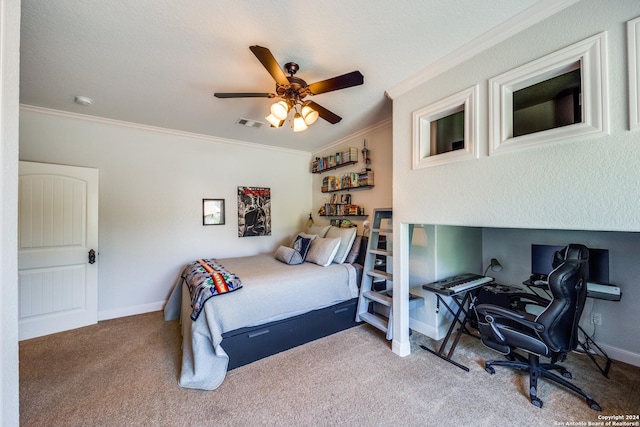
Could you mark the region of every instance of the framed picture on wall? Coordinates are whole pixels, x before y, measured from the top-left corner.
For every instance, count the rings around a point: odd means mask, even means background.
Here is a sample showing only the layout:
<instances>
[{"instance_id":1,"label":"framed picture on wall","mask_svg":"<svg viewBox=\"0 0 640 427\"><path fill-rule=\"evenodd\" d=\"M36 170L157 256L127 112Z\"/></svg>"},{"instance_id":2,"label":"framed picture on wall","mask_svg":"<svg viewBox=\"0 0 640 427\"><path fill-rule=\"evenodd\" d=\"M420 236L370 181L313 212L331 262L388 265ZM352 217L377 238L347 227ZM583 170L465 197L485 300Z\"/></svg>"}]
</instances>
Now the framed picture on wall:
<instances>
[{"instance_id":1,"label":"framed picture on wall","mask_svg":"<svg viewBox=\"0 0 640 427\"><path fill-rule=\"evenodd\" d=\"M203 225L225 225L225 199L203 199Z\"/></svg>"},{"instance_id":2,"label":"framed picture on wall","mask_svg":"<svg viewBox=\"0 0 640 427\"><path fill-rule=\"evenodd\" d=\"M271 236L271 195L270 188L256 187L250 187L238 186L238 237L263 236Z\"/></svg>"}]
</instances>

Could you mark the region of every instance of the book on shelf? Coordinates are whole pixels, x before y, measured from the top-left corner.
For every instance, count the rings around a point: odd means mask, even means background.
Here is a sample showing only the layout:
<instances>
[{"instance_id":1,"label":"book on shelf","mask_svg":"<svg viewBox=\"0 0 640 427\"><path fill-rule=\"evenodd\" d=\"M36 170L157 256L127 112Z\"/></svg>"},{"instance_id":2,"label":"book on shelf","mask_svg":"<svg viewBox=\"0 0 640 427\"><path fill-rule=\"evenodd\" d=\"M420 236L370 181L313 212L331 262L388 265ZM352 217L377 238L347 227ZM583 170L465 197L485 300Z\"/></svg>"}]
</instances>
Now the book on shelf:
<instances>
[{"instance_id":1,"label":"book on shelf","mask_svg":"<svg viewBox=\"0 0 640 427\"><path fill-rule=\"evenodd\" d=\"M357 205L352 204L340 203L326 203L324 206L324 215L329 216L351 216L364 215L364 208Z\"/></svg>"},{"instance_id":2,"label":"book on shelf","mask_svg":"<svg viewBox=\"0 0 640 427\"><path fill-rule=\"evenodd\" d=\"M329 177L327 176L323 178L321 187L321 191L323 192L327 192L329 188Z\"/></svg>"},{"instance_id":3,"label":"book on shelf","mask_svg":"<svg viewBox=\"0 0 640 427\"><path fill-rule=\"evenodd\" d=\"M374 184L374 174L372 170L368 169L362 169L358 175L358 186L373 186Z\"/></svg>"},{"instance_id":4,"label":"book on shelf","mask_svg":"<svg viewBox=\"0 0 640 427\"><path fill-rule=\"evenodd\" d=\"M351 194L342 194L340 197L340 203L347 204L351 204Z\"/></svg>"},{"instance_id":5,"label":"book on shelf","mask_svg":"<svg viewBox=\"0 0 640 427\"><path fill-rule=\"evenodd\" d=\"M357 147L350 147L344 151L339 152L326 156L320 157L316 157L312 162L311 170L315 173L328 169L339 166L342 164L358 161L358 151Z\"/></svg>"},{"instance_id":6,"label":"book on shelf","mask_svg":"<svg viewBox=\"0 0 640 427\"><path fill-rule=\"evenodd\" d=\"M340 181L337 177L333 176L329 176L328 183L328 190L331 191L339 190L340 188Z\"/></svg>"},{"instance_id":7,"label":"book on shelf","mask_svg":"<svg viewBox=\"0 0 640 427\"><path fill-rule=\"evenodd\" d=\"M350 147L349 150L349 157L350 161L358 161L358 148L356 147Z\"/></svg>"}]
</instances>

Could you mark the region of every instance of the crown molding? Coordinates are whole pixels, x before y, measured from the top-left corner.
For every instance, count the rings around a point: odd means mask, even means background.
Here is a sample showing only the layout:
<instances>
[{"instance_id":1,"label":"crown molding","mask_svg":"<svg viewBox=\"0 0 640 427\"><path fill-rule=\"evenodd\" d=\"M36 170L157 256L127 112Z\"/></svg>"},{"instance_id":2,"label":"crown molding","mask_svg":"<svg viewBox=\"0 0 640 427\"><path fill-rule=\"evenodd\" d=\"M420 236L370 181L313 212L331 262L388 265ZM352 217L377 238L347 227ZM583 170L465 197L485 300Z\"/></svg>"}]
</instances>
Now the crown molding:
<instances>
[{"instance_id":1,"label":"crown molding","mask_svg":"<svg viewBox=\"0 0 640 427\"><path fill-rule=\"evenodd\" d=\"M305 156L310 156L308 151L297 150L252 143L239 140L229 139L207 135L171 129L106 118L40 107L24 104L20 104L20 110L40 114L102 124L110 126L120 127L139 130L147 132L158 133L207 142L225 144L240 145L255 149L260 149L283 152Z\"/></svg>"},{"instance_id":2,"label":"crown molding","mask_svg":"<svg viewBox=\"0 0 640 427\"><path fill-rule=\"evenodd\" d=\"M581 0L542 0L505 22L495 27L463 46L455 50L428 66L423 70L385 91L385 95L392 100L408 92L417 86L426 82L459 64L511 37L574 4Z\"/></svg>"},{"instance_id":3,"label":"crown molding","mask_svg":"<svg viewBox=\"0 0 640 427\"><path fill-rule=\"evenodd\" d=\"M386 127L390 127L392 124L392 120L393 119L389 118L368 127L360 130L350 135L333 142L312 152L312 157L314 155L328 150L350 140L360 138L365 136L370 133Z\"/></svg>"}]
</instances>

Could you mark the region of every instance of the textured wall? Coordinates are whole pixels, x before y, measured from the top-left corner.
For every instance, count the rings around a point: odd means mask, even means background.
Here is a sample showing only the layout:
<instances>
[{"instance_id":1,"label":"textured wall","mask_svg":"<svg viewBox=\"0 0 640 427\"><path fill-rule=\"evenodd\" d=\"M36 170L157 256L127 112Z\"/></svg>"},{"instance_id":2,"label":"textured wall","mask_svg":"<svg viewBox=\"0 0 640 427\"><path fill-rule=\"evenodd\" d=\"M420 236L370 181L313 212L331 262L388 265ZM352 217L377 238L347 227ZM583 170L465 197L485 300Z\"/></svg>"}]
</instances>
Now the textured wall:
<instances>
[{"instance_id":1,"label":"textured wall","mask_svg":"<svg viewBox=\"0 0 640 427\"><path fill-rule=\"evenodd\" d=\"M585 0L571 7L420 86L394 100L394 209L402 222L532 228L609 230L640 230L640 219L637 214L640 209L638 159L640 155L639 133L628 131L628 108L625 22L640 15L640 3L630 0L607 3ZM559 142L550 146L526 149L518 152L488 157L488 79L603 31L608 31L610 135L597 138ZM479 120L480 159L472 160L411 171L411 112L476 84L480 84Z\"/></svg>"}]
</instances>

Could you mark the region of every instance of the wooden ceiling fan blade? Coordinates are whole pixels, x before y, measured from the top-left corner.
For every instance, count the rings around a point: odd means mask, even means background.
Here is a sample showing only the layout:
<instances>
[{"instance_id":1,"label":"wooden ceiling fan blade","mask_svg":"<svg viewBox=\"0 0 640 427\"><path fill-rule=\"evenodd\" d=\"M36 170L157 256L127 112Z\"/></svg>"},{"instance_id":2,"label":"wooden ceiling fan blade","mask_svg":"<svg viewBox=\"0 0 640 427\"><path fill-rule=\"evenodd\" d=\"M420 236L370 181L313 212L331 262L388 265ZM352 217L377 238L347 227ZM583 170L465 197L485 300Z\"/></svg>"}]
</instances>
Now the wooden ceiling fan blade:
<instances>
[{"instance_id":1,"label":"wooden ceiling fan blade","mask_svg":"<svg viewBox=\"0 0 640 427\"><path fill-rule=\"evenodd\" d=\"M263 47L255 45L250 47L250 49L278 84L283 85L288 85L289 81L286 76L283 70L278 63L268 48Z\"/></svg>"},{"instance_id":2,"label":"wooden ceiling fan blade","mask_svg":"<svg viewBox=\"0 0 640 427\"><path fill-rule=\"evenodd\" d=\"M324 93L363 84L364 80L364 76L358 71L353 71L353 72L318 82L308 85L308 88L311 93L316 94Z\"/></svg>"},{"instance_id":3,"label":"wooden ceiling fan blade","mask_svg":"<svg viewBox=\"0 0 640 427\"><path fill-rule=\"evenodd\" d=\"M312 101L305 103L314 110L317 111L320 117L332 124L336 124L342 120L342 118L329 110L316 103Z\"/></svg>"},{"instance_id":4,"label":"wooden ceiling fan blade","mask_svg":"<svg viewBox=\"0 0 640 427\"><path fill-rule=\"evenodd\" d=\"M265 98L271 98L275 96L274 94L270 93L214 93L214 96L218 98L252 98L256 97Z\"/></svg>"}]
</instances>

